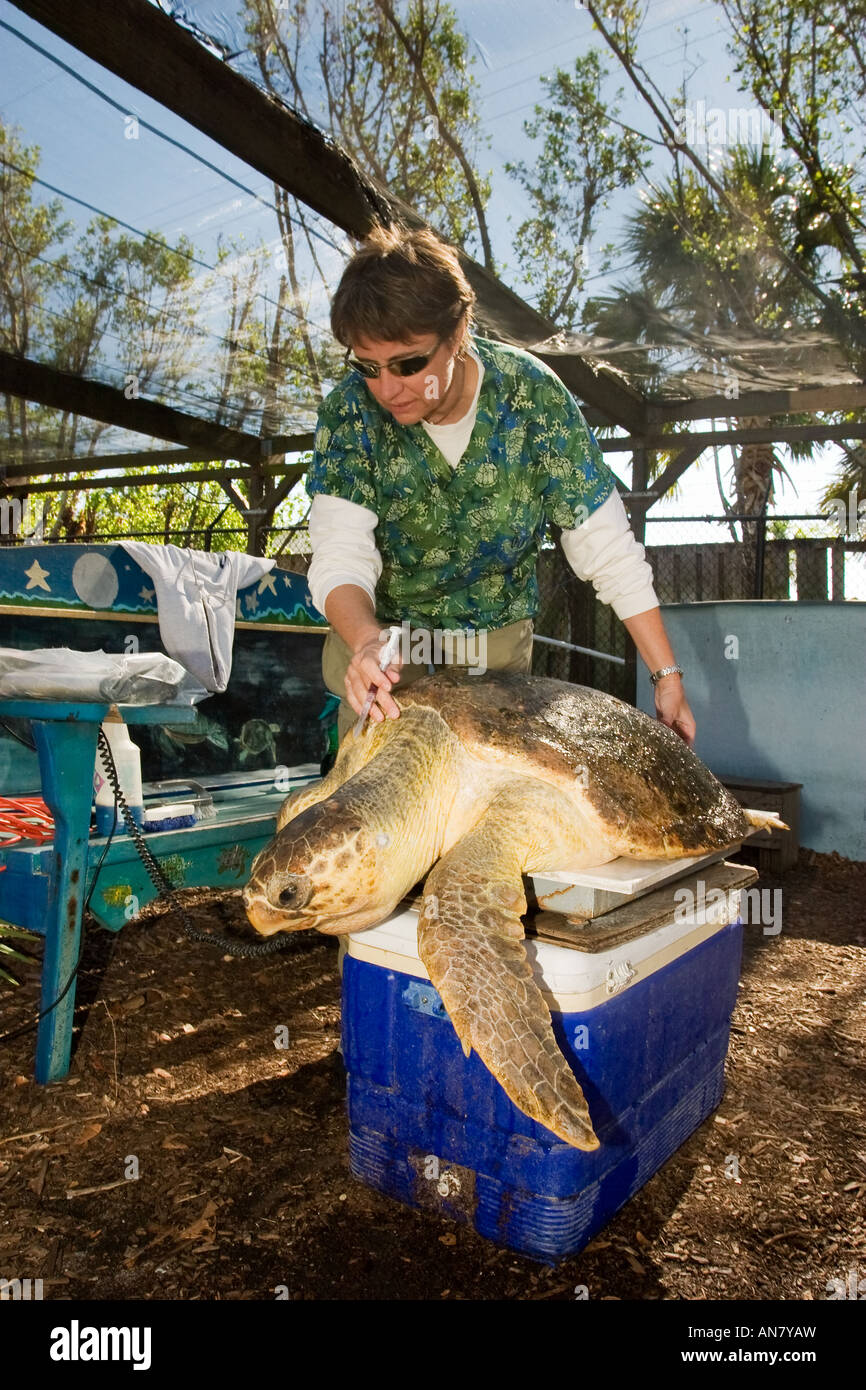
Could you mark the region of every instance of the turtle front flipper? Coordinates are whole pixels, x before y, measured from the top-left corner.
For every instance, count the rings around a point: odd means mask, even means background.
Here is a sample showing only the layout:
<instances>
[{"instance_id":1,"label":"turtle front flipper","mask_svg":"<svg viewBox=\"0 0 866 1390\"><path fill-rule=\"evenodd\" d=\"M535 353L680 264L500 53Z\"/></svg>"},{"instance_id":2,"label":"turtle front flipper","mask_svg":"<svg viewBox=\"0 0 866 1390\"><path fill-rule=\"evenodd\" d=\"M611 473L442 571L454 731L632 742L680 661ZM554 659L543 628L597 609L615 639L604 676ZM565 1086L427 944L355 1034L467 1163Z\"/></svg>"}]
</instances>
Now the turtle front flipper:
<instances>
[{"instance_id":1,"label":"turtle front flipper","mask_svg":"<svg viewBox=\"0 0 866 1390\"><path fill-rule=\"evenodd\" d=\"M340 788L375 756L382 742L377 725L373 725L362 739L344 738L340 746L334 765L321 780L296 789L287 796L277 815L276 830L279 831L310 806L324 801Z\"/></svg>"},{"instance_id":2,"label":"turtle front flipper","mask_svg":"<svg viewBox=\"0 0 866 1390\"><path fill-rule=\"evenodd\" d=\"M569 803L553 787L522 781L501 791L473 830L439 861L427 878L418 934L419 954L444 1004L466 1054L475 1051L517 1107L571 1145L588 1152L599 1147L584 1096L555 1039L549 1012L526 955L521 915L526 909L521 873L553 854L564 858L579 833ZM542 849L527 827L534 823L550 832Z\"/></svg>"}]
</instances>

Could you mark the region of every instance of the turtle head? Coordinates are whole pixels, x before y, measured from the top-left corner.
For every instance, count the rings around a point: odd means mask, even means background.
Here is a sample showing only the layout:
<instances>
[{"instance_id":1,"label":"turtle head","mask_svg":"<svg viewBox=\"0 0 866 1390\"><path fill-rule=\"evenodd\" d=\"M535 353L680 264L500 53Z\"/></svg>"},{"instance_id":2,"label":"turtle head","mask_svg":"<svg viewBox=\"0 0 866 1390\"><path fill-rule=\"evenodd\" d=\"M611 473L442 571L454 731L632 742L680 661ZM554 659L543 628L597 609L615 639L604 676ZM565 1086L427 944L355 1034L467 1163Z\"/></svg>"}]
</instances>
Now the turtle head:
<instances>
[{"instance_id":1,"label":"turtle head","mask_svg":"<svg viewBox=\"0 0 866 1390\"><path fill-rule=\"evenodd\" d=\"M264 935L313 927L329 935L358 931L383 919L402 896L398 874L395 879L391 836L374 825L367 825L357 811L333 797L305 809L285 826L254 860L243 897L248 918L257 931Z\"/></svg>"}]
</instances>

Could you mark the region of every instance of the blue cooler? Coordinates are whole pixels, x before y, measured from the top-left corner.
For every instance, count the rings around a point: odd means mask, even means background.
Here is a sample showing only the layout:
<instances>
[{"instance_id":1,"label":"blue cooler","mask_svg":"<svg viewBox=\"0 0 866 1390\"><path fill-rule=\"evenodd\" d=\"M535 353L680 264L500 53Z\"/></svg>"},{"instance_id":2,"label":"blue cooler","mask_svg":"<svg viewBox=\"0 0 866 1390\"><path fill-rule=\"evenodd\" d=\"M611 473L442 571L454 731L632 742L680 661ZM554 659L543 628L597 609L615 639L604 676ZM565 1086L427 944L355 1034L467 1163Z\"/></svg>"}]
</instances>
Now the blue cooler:
<instances>
[{"instance_id":1,"label":"blue cooler","mask_svg":"<svg viewBox=\"0 0 866 1390\"><path fill-rule=\"evenodd\" d=\"M448 1016L417 955L416 909L400 909L379 927L351 936L343 966L342 1045L347 1074L351 1172L359 1179L406 1204L471 1223L481 1236L550 1264L578 1252L673 1153L721 1101L731 1016L737 994L742 941L737 890L720 902L682 920L668 919L641 934L632 922L619 941L607 934L604 946L562 946L528 937L527 951L551 1010L554 1032L585 1093L601 1148L588 1154L566 1144L516 1108L474 1052L466 1059Z\"/></svg>"}]
</instances>

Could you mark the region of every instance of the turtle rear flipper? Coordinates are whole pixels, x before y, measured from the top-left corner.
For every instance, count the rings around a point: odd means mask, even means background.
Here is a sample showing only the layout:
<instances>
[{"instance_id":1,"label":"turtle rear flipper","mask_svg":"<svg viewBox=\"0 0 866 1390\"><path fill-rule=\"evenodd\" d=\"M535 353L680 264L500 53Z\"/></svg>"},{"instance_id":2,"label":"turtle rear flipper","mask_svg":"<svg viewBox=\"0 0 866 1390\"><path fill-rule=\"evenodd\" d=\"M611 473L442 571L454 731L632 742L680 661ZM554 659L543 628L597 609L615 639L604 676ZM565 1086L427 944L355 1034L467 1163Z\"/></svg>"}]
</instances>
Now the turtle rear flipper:
<instances>
[{"instance_id":1,"label":"turtle rear flipper","mask_svg":"<svg viewBox=\"0 0 866 1390\"><path fill-rule=\"evenodd\" d=\"M528 862L536 866L527 829L532 815L526 798L543 797L545 821L555 850L573 810L553 788L524 783L499 794L475 828L439 861L428 877L419 922L419 954L445 1006L467 1057L473 1048L517 1107L568 1143L587 1152L599 1147L584 1095L556 1042L548 1009L525 952L521 915L526 909L521 876ZM573 833L564 837L574 847Z\"/></svg>"},{"instance_id":2,"label":"turtle rear flipper","mask_svg":"<svg viewBox=\"0 0 866 1390\"><path fill-rule=\"evenodd\" d=\"M791 828L774 813L765 811L746 810L744 814L750 825L757 829L765 829L774 828L787 831Z\"/></svg>"}]
</instances>

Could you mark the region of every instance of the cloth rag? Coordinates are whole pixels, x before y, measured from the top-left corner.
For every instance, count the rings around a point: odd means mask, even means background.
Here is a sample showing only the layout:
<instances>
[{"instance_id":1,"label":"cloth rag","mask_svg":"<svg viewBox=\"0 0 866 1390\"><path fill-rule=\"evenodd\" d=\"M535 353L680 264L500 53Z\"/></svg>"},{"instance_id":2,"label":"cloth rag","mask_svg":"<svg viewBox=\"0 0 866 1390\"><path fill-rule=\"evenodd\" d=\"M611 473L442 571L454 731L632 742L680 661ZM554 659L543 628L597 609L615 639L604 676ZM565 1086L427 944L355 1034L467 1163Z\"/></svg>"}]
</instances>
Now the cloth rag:
<instances>
[{"instance_id":1,"label":"cloth rag","mask_svg":"<svg viewBox=\"0 0 866 1390\"><path fill-rule=\"evenodd\" d=\"M274 567L275 559L235 552L206 552L168 545L156 545L135 541L120 541L126 552L152 579L156 593L160 634L166 652L181 664L211 693L225 691L231 672L237 591L254 582Z\"/></svg>"}]
</instances>

